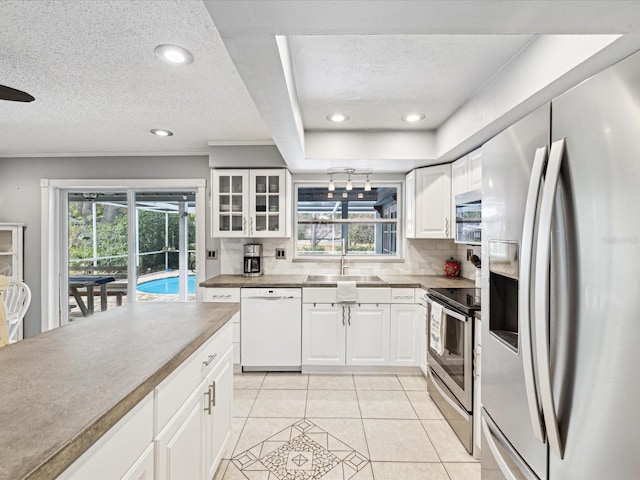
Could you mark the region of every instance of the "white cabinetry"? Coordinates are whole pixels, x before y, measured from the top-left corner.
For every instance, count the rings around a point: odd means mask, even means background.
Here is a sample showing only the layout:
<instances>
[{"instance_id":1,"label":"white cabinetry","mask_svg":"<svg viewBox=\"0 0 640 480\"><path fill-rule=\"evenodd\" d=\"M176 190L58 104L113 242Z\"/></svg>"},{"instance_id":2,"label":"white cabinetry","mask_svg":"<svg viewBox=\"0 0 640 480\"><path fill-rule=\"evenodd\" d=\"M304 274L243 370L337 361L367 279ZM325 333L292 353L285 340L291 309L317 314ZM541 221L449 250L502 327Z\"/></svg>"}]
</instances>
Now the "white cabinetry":
<instances>
[{"instance_id":1,"label":"white cabinetry","mask_svg":"<svg viewBox=\"0 0 640 480\"><path fill-rule=\"evenodd\" d=\"M227 442L231 433L232 407L233 395L228 393L233 392L233 369L231 361L231 351L228 351L218 363L216 367L207 377L207 387L210 393L207 399L211 402L209 409L205 409L205 479L212 479L221 460Z\"/></svg>"},{"instance_id":2,"label":"white cabinetry","mask_svg":"<svg viewBox=\"0 0 640 480\"><path fill-rule=\"evenodd\" d=\"M347 331L346 340L346 365L352 365L372 366L379 365L389 365L390 304L355 304L353 305L345 305L346 309L345 313L347 317L346 322Z\"/></svg>"},{"instance_id":3,"label":"white cabinetry","mask_svg":"<svg viewBox=\"0 0 640 480\"><path fill-rule=\"evenodd\" d=\"M119 421L59 476L57 480L81 480L146 479L151 480L154 474L153 465L153 414L154 408L153 393L150 393Z\"/></svg>"},{"instance_id":4,"label":"white cabinetry","mask_svg":"<svg viewBox=\"0 0 640 480\"><path fill-rule=\"evenodd\" d=\"M455 196L463 193L482 188L482 154L480 148L459 159L451 164L452 178L452 198L455 204Z\"/></svg>"},{"instance_id":5,"label":"white cabinetry","mask_svg":"<svg viewBox=\"0 0 640 480\"><path fill-rule=\"evenodd\" d=\"M232 324L228 323L215 334L181 364L151 392L109 430L59 476L57 480L125 480L181 479L211 480L219 464L231 432L233 389L232 356Z\"/></svg>"},{"instance_id":6,"label":"white cabinetry","mask_svg":"<svg viewBox=\"0 0 640 480\"><path fill-rule=\"evenodd\" d=\"M451 164L452 177L451 186L452 186L451 197L452 220L455 222L456 214L456 196L465 193L482 188L482 154L480 148L459 159ZM455 232L452 227L452 238L455 238Z\"/></svg>"},{"instance_id":7,"label":"white cabinetry","mask_svg":"<svg viewBox=\"0 0 640 480\"><path fill-rule=\"evenodd\" d=\"M418 329L419 313L419 306L415 304L415 294L413 288L392 288L391 294L390 321L390 359L389 364L395 366L418 366L418 350L419 346L417 333Z\"/></svg>"},{"instance_id":8,"label":"white cabinetry","mask_svg":"<svg viewBox=\"0 0 640 480\"><path fill-rule=\"evenodd\" d=\"M478 149L468 155L468 188L471 192L471 190L481 189L483 187L482 178L482 154L480 149Z\"/></svg>"},{"instance_id":9,"label":"white cabinetry","mask_svg":"<svg viewBox=\"0 0 640 480\"><path fill-rule=\"evenodd\" d=\"M156 448L156 465L157 479L211 479L217 468L230 433L233 394L232 385L232 324L228 323L168 377L156 389L156 422L157 434L154 441Z\"/></svg>"},{"instance_id":10,"label":"white cabinetry","mask_svg":"<svg viewBox=\"0 0 640 480\"><path fill-rule=\"evenodd\" d=\"M202 465L204 441L204 432L203 427L206 404L208 400L204 395L207 380L203 380L175 415L156 437L155 441L157 456L157 468L158 478L169 480L177 480L185 478L190 478L194 479L203 478Z\"/></svg>"},{"instance_id":11,"label":"white cabinetry","mask_svg":"<svg viewBox=\"0 0 640 480\"><path fill-rule=\"evenodd\" d=\"M406 202L408 211L405 225L407 238L430 238L435 239L450 238L452 232L451 215L451 164L416 169L408 174L406 180Z\"/></svg>"},{"instance_id":12,"label":"white cabinetry","mask_svg":"<svg viewBox=\"0 0 640 480\"><path fill-rule=\"evenodd\" d=\"M212 170L212 235L216 237L289 237L291 229L288 224L291 219L290 195L291 183L290 173L285 169L247 170Z\"/></svg>"},{"instance_id":13,"label":"white cabinetry","mask_svg":"<svg viewBox=\"0 0 640 480\"><path fill-rule=\"evenodd\" d=\"M303 306L302 333L302 365L345 365L346 359L345 343L346 339L346 329L342 314L343 309L341 304L305 304Z\"/></svg>"},{"instance_id":14,"label":"white cabinetry","mask_svg":"<svg viewBox=\"0 0 640 480\"><path fill-rule=\"evenodd\" d=\"M213 288L204 288L204 293L203 297L205 302L225 302L240 303L240 288L231 288L215 287ZM239 312L234 315L231 321L233 330L233 363L240 368L241 360L241 313Z\"/></svg>"},{"instance_id":15,"label":"white cabinetry","mask_svg":"<svg viewBox=\"0 0 640 480\"><path fill-rule=\"evenodd\" d=\"M427 322L427 303L425 297L427 291L420 289L416 289L416 293L417 305L419 309L418 318L418 328L417 336L419 340L419 366L424 375L428 375L427 364L428 325Z\"/></svg>"},{"instance_id":16,"label":"white cabinetry","mask_svg":"<svg viewBox=\"0 0 640 480\"><path fill-rule=\"evenodd\" d=\"M14 280L23 281L23 248L24 244L23 237L24 224L0 223L0 274L8 277Z\"/></svg>"},{"instance_id":17,"label":"white cabinetry","mask_svg":"<svg viewBox=\"0 0 640 480\"><path fill-rule=\"evenodd\" d=\"M419 347L417 332L419 327L420 306L413 304L391 304L390 358L390 364L400 366L418 366L419 359L419 355L418 351Z\"/></svg>"},{"instance_id":18,"label":"white cabinetry","mask_svg":"<svg viewBox=\"0 0 640 480\"><path fill-rule=\"evenodd\" d=\"M366 366L389 365L390 304L391 288L358 288L357 303L351 304L343 304L336 302L336 288L304 288L303 293L302 347L302 365L317 365L332 366L355 365Z\"/></svg>"}]
</instances>

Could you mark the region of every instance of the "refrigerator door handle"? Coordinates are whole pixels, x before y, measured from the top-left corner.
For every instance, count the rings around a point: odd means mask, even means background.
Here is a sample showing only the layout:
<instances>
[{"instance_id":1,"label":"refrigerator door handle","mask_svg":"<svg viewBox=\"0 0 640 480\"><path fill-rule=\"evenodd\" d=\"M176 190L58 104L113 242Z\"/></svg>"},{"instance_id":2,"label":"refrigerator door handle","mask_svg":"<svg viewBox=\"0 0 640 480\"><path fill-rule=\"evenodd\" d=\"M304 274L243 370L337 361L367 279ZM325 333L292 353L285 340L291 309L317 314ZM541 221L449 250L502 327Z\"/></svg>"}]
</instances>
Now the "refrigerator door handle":
<instances>
[{"instance_id":1,"label":"refrigerator door handle","mask_svg":"<svg viewBox=\"0 0 640 480\"><path fill-rule=\"evenodd\" d=\"M523 223L523 228L518 296L518 315L521 323L520 332L525 386L529 413L534 435L540 442L545 443L545 434L543 428L543 422L535 384L532 340L532 326L535 322L532 313L532 307L530 301L533 249L536 216L538 203L542 182L542 178L548 155L548 147L546 146L536 149L528 190Z\"/></svg>"},{"instance_id":2,"label":"refrigerator door handle","mask_svg":"<svg viewBox=\"0 0 640 480\"><path fill-rule=\"evenodd\" d=\"M540 218L537 242L535 278L535 321L536 359L538 371L539 388L544 419L550 448L559 458L563 458L563 451L551 382L549 342L549 276L551 237L553 211L565 146L565 138L552 143L546 174L540 209Z\"/></svg>"}]
</instances>

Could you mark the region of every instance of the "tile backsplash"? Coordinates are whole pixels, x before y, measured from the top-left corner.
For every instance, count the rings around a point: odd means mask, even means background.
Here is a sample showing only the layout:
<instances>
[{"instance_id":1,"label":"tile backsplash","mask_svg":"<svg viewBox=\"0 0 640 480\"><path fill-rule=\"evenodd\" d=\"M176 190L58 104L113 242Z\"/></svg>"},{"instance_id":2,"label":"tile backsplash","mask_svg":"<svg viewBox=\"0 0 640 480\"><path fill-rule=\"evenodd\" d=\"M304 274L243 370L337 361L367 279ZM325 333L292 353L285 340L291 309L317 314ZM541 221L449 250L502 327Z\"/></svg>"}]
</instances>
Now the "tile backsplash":
<instances>
[{"instance_id":1,"label":"tile backsplash","mask_svg":"<svg viewBox=\"0 0 640 480\"><path fill-rule=\"evenodd\" d=\"M415 239L405 241L405 262L348 261L348 274L367 275L375 274L384 275L442 275L445 261L452 256L461 262L461 276L474 280L475 268L466 259L466 248L473 248L475 254L479 255L480 247L471 247L464 245L457 245L451 240L429 240ZM339 274L340 264L339 258L329 261L292 261L293 255L293 239L262 239L252 240L240 239L221 239L220 250L221 274L243 274L243 245L247 243L259 243L263 244L264 266L264 274ZM286 259L275 259L275 248L284 248L286 252Z\"/></svg>"}]
</instances>

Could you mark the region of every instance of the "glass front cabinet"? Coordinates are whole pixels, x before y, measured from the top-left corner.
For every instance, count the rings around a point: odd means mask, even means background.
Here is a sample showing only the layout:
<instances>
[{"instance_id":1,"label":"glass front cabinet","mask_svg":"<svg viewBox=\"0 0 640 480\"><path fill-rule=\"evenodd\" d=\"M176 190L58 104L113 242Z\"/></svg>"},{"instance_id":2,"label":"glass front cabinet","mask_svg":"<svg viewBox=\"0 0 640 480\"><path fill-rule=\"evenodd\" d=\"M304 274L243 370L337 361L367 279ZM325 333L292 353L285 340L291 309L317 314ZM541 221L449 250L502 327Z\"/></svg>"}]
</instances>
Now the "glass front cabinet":
<instances>
[{"instance_id":1,"label":"glass front cabinet","mask_svg":"<svg viewBox=\"0 0 640 480\"><path fill-rule=\"evenodd\" d=\"M8 277L14 280L23 281L23 236L24 224L20 224L0 223L0 274Z\"/></svg>"},{"instance_id":2,"label":"glass front cabinet","mask_svg":"<svg viewBox=\"0 0 640 480\"><path fill-rule=\"evenodd\" d=\"M285 169L243 170L212 170L212 235L218 237L254 237L258 238L277 237L290 237L290 230L287 226L288 216L287 214L291 181L290 173Z\"/></svg>"}]
</instances>

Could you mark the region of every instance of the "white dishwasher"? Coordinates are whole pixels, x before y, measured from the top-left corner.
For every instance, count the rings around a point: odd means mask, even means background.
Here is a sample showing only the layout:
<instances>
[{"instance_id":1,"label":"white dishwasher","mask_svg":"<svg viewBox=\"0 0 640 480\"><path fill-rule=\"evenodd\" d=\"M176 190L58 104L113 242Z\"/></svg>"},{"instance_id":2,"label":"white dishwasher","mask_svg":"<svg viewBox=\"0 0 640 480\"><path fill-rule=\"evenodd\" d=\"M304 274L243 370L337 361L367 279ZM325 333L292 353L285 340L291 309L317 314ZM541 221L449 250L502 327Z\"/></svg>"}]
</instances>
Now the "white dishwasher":
<instances>
[{"instance_id":1,"label":"white dishwasher","mask_svg":"<svg viewBox=\"0 0 640 480\"><path fill-rule=\"evenodd\" d=\"M241 288L241 358L243 370L297 371L301 371L301 288Z\"/></svg>"}]
</instances>

